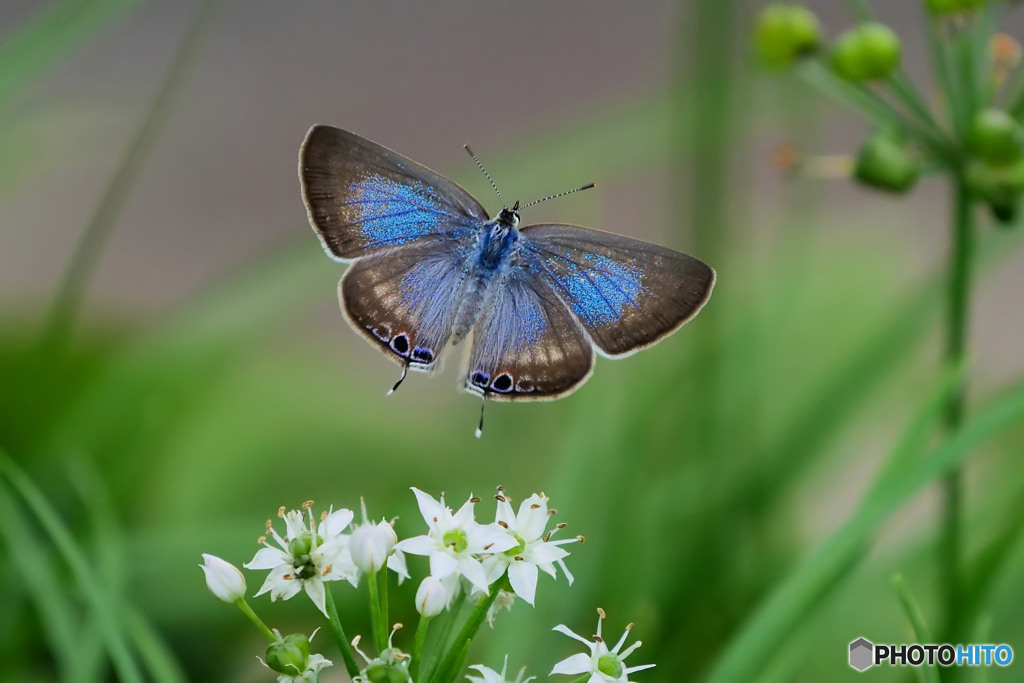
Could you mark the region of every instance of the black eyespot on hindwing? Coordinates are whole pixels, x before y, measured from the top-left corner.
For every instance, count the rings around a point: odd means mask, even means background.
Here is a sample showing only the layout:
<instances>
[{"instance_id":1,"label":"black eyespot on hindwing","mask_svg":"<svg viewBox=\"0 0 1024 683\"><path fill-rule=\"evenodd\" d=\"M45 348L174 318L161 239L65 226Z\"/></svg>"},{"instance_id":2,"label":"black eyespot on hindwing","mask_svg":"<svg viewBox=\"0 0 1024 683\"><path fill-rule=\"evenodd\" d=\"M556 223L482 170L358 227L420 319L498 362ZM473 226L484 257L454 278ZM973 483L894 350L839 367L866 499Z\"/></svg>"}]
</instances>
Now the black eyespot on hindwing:
<instances>
[{"instance_id":1,"label":"black eyespot on hindwing","mask_svg":"<svg viewBox=\"0 0 1024 683\"><path fill-rule=\"evenodd\" d=\"M410 348L408 338L404 333L393 336L390 342L390 348L401 356L407 356Z\"/></svg>"},{"instance_id":2,"label":"black eyespot on hindwing","mask_svg":"<svg viewBox=\"0 0 1024 683\"><path fill-rule=\"evenodd\" d=\"M503 393L510 391L513 385L512 377L506 373L502 373L497 376L491 384L491 388L495 391Z\"/></svg>"}]
</instances>

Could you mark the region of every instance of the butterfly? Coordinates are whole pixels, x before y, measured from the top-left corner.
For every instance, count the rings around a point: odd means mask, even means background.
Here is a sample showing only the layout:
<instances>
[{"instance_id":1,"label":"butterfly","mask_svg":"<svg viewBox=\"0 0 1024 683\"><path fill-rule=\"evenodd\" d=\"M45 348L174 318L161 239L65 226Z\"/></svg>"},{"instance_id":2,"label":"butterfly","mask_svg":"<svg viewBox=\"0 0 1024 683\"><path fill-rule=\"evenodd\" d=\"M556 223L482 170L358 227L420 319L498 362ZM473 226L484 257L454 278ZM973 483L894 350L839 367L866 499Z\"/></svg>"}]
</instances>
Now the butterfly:
<instances>
[{"instance_id":1,"label":"butterfly","mask_svg":"<svg viewBox=\"0 0 1024 683\"><path fill-rule=\"evenodd\" d=\"M323 124L311 127L300 149L298 171L309 220L328 257L350 265L339 282L342 314L359 334L403 368L397 388L409 370L432 371L446 348L471 338L463 389L483 399L477 437L481 435L485 400L550 400L568 395L590 378L596 354L619 359L658 342L692 319L708 300L717 277L711 267L693 256L643 241L583 227L560 224L536 224L520 228L519 201L490 218L483 206L460 186L412 160L356 134ZM497 187L467 146L469 152L497 192Z\"/></svg>"}]
</instances>

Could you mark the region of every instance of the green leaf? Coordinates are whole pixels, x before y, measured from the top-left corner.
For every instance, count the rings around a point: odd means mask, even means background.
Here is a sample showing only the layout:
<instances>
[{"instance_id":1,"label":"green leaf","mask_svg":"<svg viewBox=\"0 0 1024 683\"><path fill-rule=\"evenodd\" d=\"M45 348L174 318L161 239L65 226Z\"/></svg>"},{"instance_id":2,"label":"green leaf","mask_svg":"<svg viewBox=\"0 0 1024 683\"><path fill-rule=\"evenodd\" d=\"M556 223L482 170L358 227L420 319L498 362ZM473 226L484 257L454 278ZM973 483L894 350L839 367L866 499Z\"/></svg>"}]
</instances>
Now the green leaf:
<instances>
[{"instance_id":1,"label":"green leaf","mask_svg":"<svg viewBox=\"0 0 1024 683\"><path fill-rule=\"evenodd\" d=\"M922 613L909 588L901 575L894 575L892 580L897 592L899 600L910 625L914 643L931 643L932 639ZM930 665L926 664L916 668L924 683L939 683L938 664L934 662Z\"/></svg>"}]
</instances>

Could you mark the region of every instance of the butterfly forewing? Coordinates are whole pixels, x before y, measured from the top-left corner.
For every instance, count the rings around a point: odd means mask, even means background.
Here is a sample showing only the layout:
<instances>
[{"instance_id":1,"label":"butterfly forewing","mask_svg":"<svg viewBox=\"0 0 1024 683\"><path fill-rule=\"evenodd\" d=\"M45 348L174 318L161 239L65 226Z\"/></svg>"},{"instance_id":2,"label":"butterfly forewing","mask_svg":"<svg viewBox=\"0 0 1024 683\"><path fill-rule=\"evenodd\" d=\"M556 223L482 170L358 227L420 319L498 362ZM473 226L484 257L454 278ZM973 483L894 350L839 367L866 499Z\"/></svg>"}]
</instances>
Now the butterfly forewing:
<instances>
[{"instance_id":1,"label":"butterfly forewing","mask_svg":"<svg viewBox=\"0 0 1024 683\"><path fill-rule=\"evenodd\" d=\"M310 129L300 150L299 175L310 222L328 253L338 260L346 261L384 250L411 244L417 240L437 236L468 236L488 219L486 212L475 199L455 183L398 153L349 132L328 126L318 125Z\"/></svg>"},{"instance_id":2,"label":"butterfly forewing","mask_svg":"<svg viewBox=\"0 0 1024 683\"><path fill-rule=\"evenodd\" d=\"M432 370L450 336L455 315L465 292L469 246L462 241L435 238L420 240L412 245L356 260L342 277L339 289L342 310L351 324L373 344L393 360L418 370Z\"/></svg>"},{"instance_id":3,"label":"butterfly forewing","mask_svg":"<svg viewBox=\"0 0 1024 683\"><path fill-rule=\"evenodd\" d=\"M525 262L513 266L502 284L483 308L483 313L473 330L472 346L465 386L466 390L496 400L541 399L556 398L571 392L589 377L594 363L593 347L580 325L541 273Z\"/></svg>"},{"instance_id":4,"label":"butterfly forewing","mask_svg":"<svg viewBox=\"0 0 1024 683\"><path fill-rule=\"evenodd\" d=\"M702 261L686 254L650 243L596 230L571 225L541 224L522 228L522 249L534 256L546 277L604 354L613 357L622 356L651 345L673 332L696 315L708 299L715 281L715 271Z\"/></svg>"}]
</instances>

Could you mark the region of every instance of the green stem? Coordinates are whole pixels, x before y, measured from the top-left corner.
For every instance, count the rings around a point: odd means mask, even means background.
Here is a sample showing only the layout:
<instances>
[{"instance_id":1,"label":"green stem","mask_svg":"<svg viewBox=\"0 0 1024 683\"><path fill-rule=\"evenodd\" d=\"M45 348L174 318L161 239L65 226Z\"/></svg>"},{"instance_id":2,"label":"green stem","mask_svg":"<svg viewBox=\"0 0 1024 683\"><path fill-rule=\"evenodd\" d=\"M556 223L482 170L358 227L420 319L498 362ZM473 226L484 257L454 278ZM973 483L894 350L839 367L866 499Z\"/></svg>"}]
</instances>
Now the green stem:
<instances>
[{"instance_id":1,"label":"green stem","mask_svg":"<svg viewBox=\"0 0 1024 683\"><path fill-rule=\"evenodd\" d=\"M494 582L489 593L476 604L457 635L438 668L430 679L430 683L439 683L444 679L440 677L455 664L457 659L464 651L485 619L488 611L501 590L505 585L505 581Z\"/></svg>"},{"instance_id":2,"label":"green stem","mask_svg":"<svg viewBox=\"0 0 1024 683\"><path fill-rule=\"evenodd\" d=\"M449 636L459 613L466 599L466 592L461 590L449 608L448 613L444 619L441 630L436 641L434 651L431 656L429 663L424 672L423 680L430 681L436 671L441 657L445 650Z\"/></svg>"},{"instance_id":3,"label":"green stem","mask_svg":"<svg viewBox=\"0 0 1024 683\"><path fill-rule=\"evenodd\" d=\"M278 636L271 631L246 602L243 597L234 603L250 620L272 643L278 641Z\"/></svg>"},{"instance_id":4,"label":"green stem","mask_svg":"<svg viewBox=\"0 0 1024 683\"><path fill-rule=\"evenodd\" d=\"M972 218L973 197L962 179L957 178L955 190L953 225L953 239L949 277L946 347L946 364L951 369L962 366L965 357L970 283L970 270L973 247ZM960 561L961 552L960 517L962 503L961 470L956 469L947 474L943 482L944 499L943 534L941 545L942 561L942 580L946 613L946 631L951 637L958 627L962 610L961 600ZM963 420L966 380L961 380L947 402L944 418L946 429L952 433L958 430Z\"/></svg>"},{"instance_id":5,"label":"green stem","mask_svg":"<svg viewBox=\"0 0 1024 683\"><path fill-rule=\"evenodd\" d=\"M915 115L920 123L928 132L936 143L949 152L954 146L949 137L935 119L912 81L902 69L888 79L888 83L905 107Z\"/></svg>"},{"instance_id":6,"label":"green stem","mask_svg":"<svg viewBox=\"0 0 1024 683\"><path fill-rule=\"evenodd\" d=\"M382 622L387 630L391 628L389 614L388 579L389 573L386 565L379 571L380 581L380 599Z\"/></svg>"},{"instance_id":7,"label":"green stem","mask_svg":"<svg viewBox=\"0 0 1024 683\"><path fill-rule=\"evenodd\" d=\"M375 649L378 654L385 649L387 641L387 626L381 611L381 605L378 581L381 571L367 576L369 589L371 622Z\"/></svg>"},{"instance_id":8,"label":"green stem","mask_svg":"<svg viewBox=\"0 0 1024 683\"><path fill-rule=\"evenodd\" d=\"M352 647L343 630L339 617L332 593L329 587L325 585L326 604L328 620L330 628L344 660L346 669L350 677L353 678L359 674L360 670L355 658Z\"/></svg>"},{"instance_id":9,"label":"green stem","mask_svg":"<svg viewBox=\"0 0 1024 683\"><path fill-rule=\"evenodd\" d=\"M429 627L431 617L420 616L415 636L409 672L411 680L416 681L418 677L419 670L422 653Z\"/></svg>"},{"instance_id":10,"label":"green stem","mask_svg":"<svg viewBox=\"0 0 1024 683\"><path fill-rule=\"evenodd\" d=\"M798 75L807 83L829 97L861 114L876 126L893 129L907 137L916 141L937 158L946 161L950 160L951 154L947 144L917 123L908 119L903 113L869 87L848 82L833 73L829 67L819 61L813 60L806 60L796 68Z\"/></svg>"}]
</instances>

